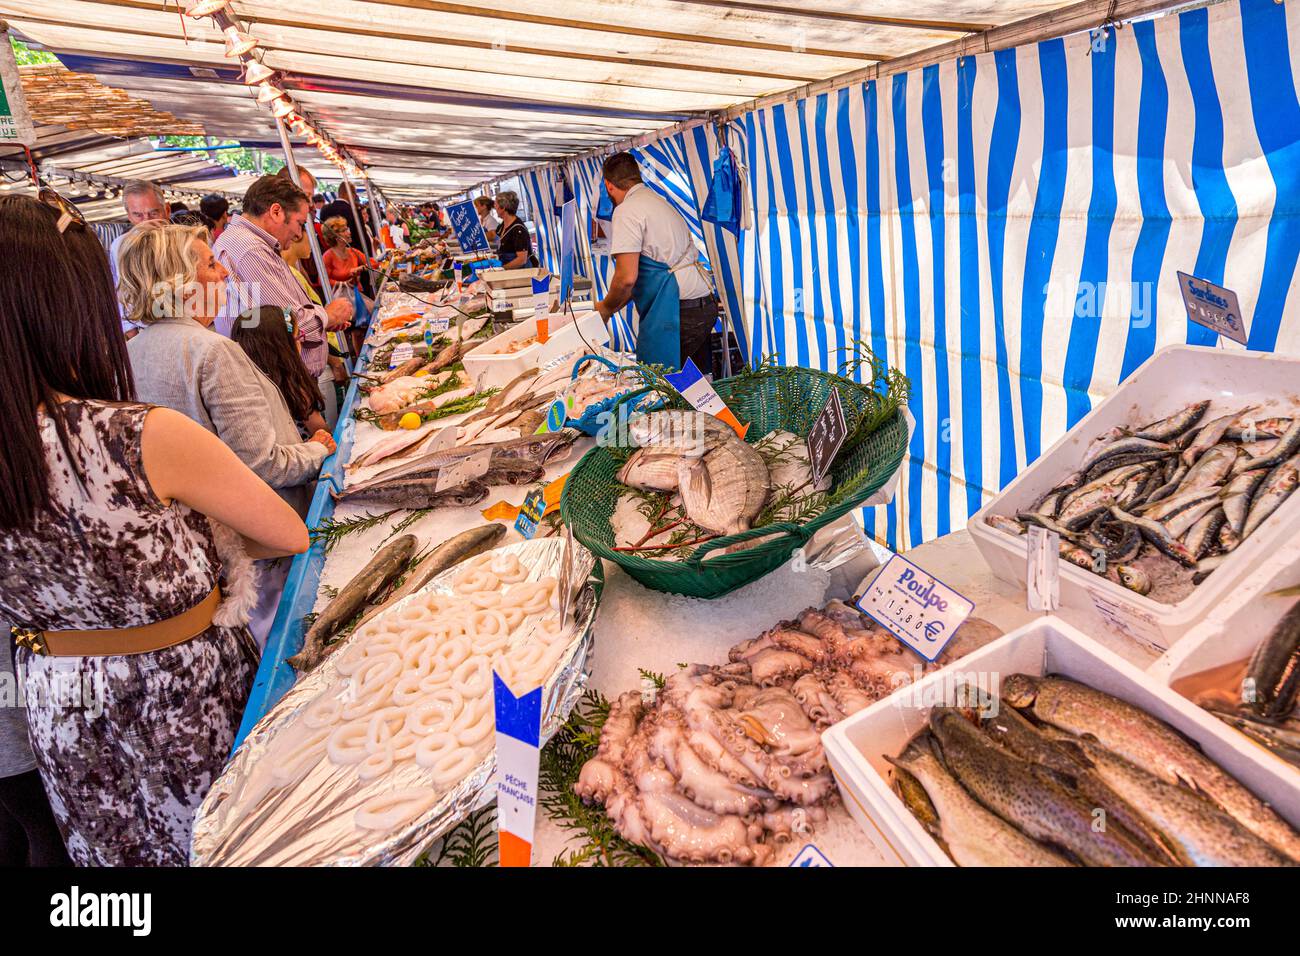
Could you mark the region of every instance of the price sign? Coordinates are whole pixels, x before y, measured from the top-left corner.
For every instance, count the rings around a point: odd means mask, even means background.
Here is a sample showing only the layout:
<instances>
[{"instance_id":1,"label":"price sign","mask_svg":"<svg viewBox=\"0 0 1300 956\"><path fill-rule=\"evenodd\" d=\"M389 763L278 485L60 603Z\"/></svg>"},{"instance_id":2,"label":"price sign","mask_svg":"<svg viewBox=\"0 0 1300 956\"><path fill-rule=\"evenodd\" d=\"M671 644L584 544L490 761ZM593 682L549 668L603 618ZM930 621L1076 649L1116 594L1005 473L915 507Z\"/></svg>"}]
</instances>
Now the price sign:
<instances>
[{"instance_id":1,"label":"price sign","mask_svg":"<svg viewBox=\"0 0 1300 956\"><path fill-rule=\"evenodd\" d=\"M433 338L447 332L450 327L450 316L444 311L440 310L440 314L432 315L427 319L426 326L426 342L432 343Z\"/></svg>"},{"instance_id":2,"label":"price sign","mask_svg":"<svg viewBox=\"0 0 1300 956\"><path fill-rule=\"evenodd\" d=\"M731 426L742 439L747 432L749 425L742 425L720 397L710 382L706 380L692 360L688 358L682 370L676 373L669 373L664 376L676 390L698 411L710 414Z\"/></svg>"},{"instance_id":3,"label":"price sign","mask_svg":"<svg viewBox=\"0 0 1300 956\"><path fill-rule=\"evenodd\" d=\"M894 554L866 588L856 606L929 662L934 661L974 608L974 603L967 599L903 557Z\"/></svg>"},{"instance_id":4,"label":"price sign","mask_svg":"<svg viewBox=\"0 0 1300 956\"><path fill-rule=\"evenodd\" d=\"M542 690L539 686L517 698L495 671L493 677L496 742L496 778L498 805L499 862L502 867L526 867L530 865L537 810Z\"/></svg>"},{"instance_id":5,"label":"price sign","mask_svg":"<svg viewBox=\"0 0 1300 956\"><path fill-rule=\"evenodd\" d=\"M524 538L531 540L536 533L538 524L546 512L547 508L544 491L539 488L527 494L516 520L515 527Z\"/></svg>"},{"instance_id":6,"label":"price sign","mask_svg":"<svg viewBox=\"0 0 1300 956\"><path fill-rule=\"evenodd\" d=\"M1243 345L1247 345L1247 338L1239 303L1235 292L1210 282L1178 271L1179 284L1189 319Z\"/></svg>"},{"instance_id":7,"label":"price sign","mask_svg":"<svg viewBox=\"0 0 1300 956\"><path fill-rule=\"evenodd\" d=\"M414 344L407 342L398 344L393 350L390 356L388 365L389 369L394 369L411 359L414 355Z\"/></svg>"},{"instance_id":8,"label":"price sign","mask_svg":"<svg viewBox=\"0 0 1300 956\"><path fill-rule=\"evenodd\" d=\"M813 485L818 486L829 471L847 435L847 427L841 401L838 390L832 387L829 398L813 424L807 439Z\"/></svg>"},{"instance_id":9,"label":"price sign","mask_svg":"<svg viewBox=\"0 0 1300 956\"><path fill-rule=\"evenodd\" d=\"M480 477L488 471L491 463L491 449L485 450L439 469L438 477L435 484L435 494L443 491L461 487L470 481Z\"/></svg>"},{"instance_id":10,"label":"price sign","mask_svg":"<svg viewBox=\"0 0 1300 956\"><path fill-rule=\"evenodd\" d=\"M487 252L490 247L472 200L447 206L447 214L462 251L466 253Z\"/></svg>"}]
</instances>

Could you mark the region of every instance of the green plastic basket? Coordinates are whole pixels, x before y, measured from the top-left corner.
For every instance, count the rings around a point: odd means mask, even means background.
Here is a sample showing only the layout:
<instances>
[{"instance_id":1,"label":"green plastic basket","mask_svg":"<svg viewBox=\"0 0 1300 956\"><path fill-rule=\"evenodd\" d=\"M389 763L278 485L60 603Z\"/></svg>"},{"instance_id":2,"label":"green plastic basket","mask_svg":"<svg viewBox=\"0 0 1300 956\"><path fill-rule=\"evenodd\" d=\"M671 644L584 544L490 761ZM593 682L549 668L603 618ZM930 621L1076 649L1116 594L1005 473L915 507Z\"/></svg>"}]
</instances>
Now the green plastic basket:
<instances>
[{"instance_id":1,"label":"green plastic basket","mask_svg":"<svg viewBox=\"0 0 1300 956\"><path fill-rule=\"evenodd\" d=\"M843 377L805 367L767 368L714 383L718 393L740 419L751 423L746 439L752 442L779 428L806 438L832 387L839 391L849 433L831 472L832 505L811 520L802 524L774 523L704 543L686 560L662 560L616 551L611 518L623 489L616 477L627 451L598 445L579 461L567 480L561 500L561 517L577 539L594 553L623 567L632 577L650 589L704 598L720 597L779 568L822 527L854 509L888 482L903 460L907 442L907 427L900 409L869 388ZM710 552L756 538L765 539L751 548L704 561ZM689 407L676 394L667 402L670 407Z\"/></svg>"}]
</instances>

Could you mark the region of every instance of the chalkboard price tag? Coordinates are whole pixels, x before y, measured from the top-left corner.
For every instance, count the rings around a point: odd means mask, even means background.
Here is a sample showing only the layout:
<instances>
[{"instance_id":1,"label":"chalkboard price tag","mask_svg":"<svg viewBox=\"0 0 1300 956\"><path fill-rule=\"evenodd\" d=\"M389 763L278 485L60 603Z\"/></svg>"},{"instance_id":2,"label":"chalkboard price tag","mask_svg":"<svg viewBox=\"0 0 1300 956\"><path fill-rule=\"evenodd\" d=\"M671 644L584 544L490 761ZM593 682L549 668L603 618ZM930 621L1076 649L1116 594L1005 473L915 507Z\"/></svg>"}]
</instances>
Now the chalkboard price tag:
<instances>
[{"instance_id":1,"label":"chalkboard price tag","mask_svg":"<svg viewBox=\"0 0 1300 956\"><path fill-rule=\"evenodd\" d=\"M820 485L825 476L829 471L847 435L847 426L838 390L832 387L828 400L812 426L807 439L807 443L814 486Z\"/></svg>"}]
</instances>

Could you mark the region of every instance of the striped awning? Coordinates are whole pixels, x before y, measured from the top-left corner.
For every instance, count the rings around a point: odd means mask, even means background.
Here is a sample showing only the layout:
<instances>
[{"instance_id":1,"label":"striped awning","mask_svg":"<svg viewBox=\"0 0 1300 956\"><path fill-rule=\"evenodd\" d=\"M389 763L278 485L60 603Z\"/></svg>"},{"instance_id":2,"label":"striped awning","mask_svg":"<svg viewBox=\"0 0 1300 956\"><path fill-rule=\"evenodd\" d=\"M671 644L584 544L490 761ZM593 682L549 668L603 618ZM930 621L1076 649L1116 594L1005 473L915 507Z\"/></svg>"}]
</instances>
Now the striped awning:
<instances>
[{"instance_id":1,"label":"striped awning","mask_svg":"<svg viewBox=\"0 0 1300 956\"><path fill-rule=\"evenodd\" d=\"M761 97L800 87L1063 6L1060 0L881 0L867 8L857 0L813 0L795 5L743 0L484 0L468 3L421 0L234 0L229 10L264 52L264 65L282 72L284 86L313 121L347 148L386 195L400 199L452 194L519 169L567 157ZM54 52L72 69L87 73L180 117L200 123L212 135L275 146L278 137L269 113L253 101L211 20L182 19L175 0L0 0L0 13L18 33ZM320 175L333 167L308 155L305 162Z\"/></svg>"}]
</instances>

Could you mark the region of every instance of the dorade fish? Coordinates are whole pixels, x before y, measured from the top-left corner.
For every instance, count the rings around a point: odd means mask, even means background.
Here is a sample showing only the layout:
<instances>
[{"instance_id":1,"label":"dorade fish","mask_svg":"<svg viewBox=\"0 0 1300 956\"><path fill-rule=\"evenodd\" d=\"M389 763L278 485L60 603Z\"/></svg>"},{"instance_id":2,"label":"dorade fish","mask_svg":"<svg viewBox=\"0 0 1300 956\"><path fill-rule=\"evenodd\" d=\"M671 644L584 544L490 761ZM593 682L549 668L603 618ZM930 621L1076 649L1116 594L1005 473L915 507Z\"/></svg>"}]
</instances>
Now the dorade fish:
<instances>
[{"instance_id":1,"label":"dorade fish","mask_svg":"<svg viewBox=\"0 0 1300 956\"><path fill-rule=\"evenodd\" d=\"M770 477L768 468L761 455L734 435L700 458L681 458L678 465L678 484L684 508L692 521L701 527L723 536L747 531L766 503L770 490Z\"/></svg>"}]
</instances>

